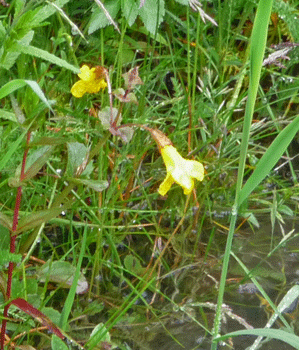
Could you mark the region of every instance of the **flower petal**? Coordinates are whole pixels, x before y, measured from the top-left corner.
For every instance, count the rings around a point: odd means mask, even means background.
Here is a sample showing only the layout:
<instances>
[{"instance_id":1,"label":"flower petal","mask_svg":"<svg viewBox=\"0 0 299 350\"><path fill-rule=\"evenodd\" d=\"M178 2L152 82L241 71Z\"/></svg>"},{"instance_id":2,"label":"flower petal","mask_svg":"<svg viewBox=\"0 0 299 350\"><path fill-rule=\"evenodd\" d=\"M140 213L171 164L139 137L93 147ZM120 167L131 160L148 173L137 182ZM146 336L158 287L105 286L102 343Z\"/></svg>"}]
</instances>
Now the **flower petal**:
<instances>
[{"instance_id":1,"label":"flower petal","mask_svg":"<svg viewBox=\"0 0 299 350\"><path fill-rule=\"evenodd\" d=\"M172 185L174 181L171 175L169 174L168 173L165 179L160 185L158 190L159 194L161 194L163 197L168 192Z\"/></svg>"},{"instance_id":2,"label":"flower petal","mask_svg":"<svg viewBox=\"0 0 299 350\"><path fill-rule=\"evenodd\" d=\"M95 78L95 72L94 74L95 68L90 69L87 65L83 65L80 69L80 73L78 75L81 80L87 81L94 80Z\"/></svg>"},{"instance_id":3,"label":"flower petal","mask_svg":"<svg viewBox=\"0 0 299 350\"><path fill-rule=\"evenodd\" d=\"M73 85L71 89L71 92L73 96L79 98L81 97L87 92L86 87L86 82L82 80L80 80Z\"/></svg>"},{"instance_id":4,"label":"flower petal","mask_svg":"<svg viewBox=\"0 0 299 350\"><path fill-rule=\"evenodd\" d=\"M188 162L188 173L189 173L191 177L195 178L200 181L203 181L204 175L204 168L202 164L200 162L192 160L186 160L184 161Z\"/></svg>"}]
</instances>

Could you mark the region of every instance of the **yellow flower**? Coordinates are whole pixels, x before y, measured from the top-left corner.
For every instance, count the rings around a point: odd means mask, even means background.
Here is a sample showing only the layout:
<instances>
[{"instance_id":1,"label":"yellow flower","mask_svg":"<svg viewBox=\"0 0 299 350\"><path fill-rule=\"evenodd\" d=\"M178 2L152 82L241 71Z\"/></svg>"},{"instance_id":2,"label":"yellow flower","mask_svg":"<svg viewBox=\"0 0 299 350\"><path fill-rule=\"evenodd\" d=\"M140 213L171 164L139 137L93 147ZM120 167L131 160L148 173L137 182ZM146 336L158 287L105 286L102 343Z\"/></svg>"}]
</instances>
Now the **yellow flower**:
<instances>
[{"instance_id":1,"label":"yellow flower","mask_svg":"<svg viewBox=\"0 0 299 350\"><path fill-rule=\"evenodd\" d=\"M180 185L184 190L184 194L190 194L194 187L194 179L202 181L204 177L204 169L203 165L199 162L194 160L188 160L184 159L172 145L166 145L166 146L159 148L167 170L167 174L165 179L160 186L158 192L163 196L167 193L174 182Z\"/></svg>"},{"instance_id":2,"label":"yellow flower","mask_svg":"<svg viewBox=\"0 0 299 350\"><path fill-rule=\"evenodd\" d=\"M96 68L92 68L90 69L87 65L83 65L80 70L82 72L78 74L78 75L81 80L77 82L72 86L71 91L72 95L78 98L82 97L85 93L97 93L100 89L104 89L107 85L104 79L102 78L99 79L95 71Z\"/></svg>"}]
</instances>

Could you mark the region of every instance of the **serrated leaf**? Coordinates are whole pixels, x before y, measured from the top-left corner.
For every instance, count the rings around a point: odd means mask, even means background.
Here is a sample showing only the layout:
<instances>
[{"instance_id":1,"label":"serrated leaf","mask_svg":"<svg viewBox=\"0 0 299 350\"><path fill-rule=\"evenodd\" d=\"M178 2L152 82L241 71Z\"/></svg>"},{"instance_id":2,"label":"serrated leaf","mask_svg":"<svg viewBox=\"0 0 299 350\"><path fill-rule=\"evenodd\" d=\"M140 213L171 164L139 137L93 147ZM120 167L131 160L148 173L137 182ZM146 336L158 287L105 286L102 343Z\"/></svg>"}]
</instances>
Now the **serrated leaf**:
<instances>
[{"instance_id":1,"label":"serrated leaf","mask_svg":"<svg viewBox=\"0 0 299 350\"><path fill-rule=\"evenodd\" d=\"M139 8L138 3L137 5L136 0L127 0L125 1L124 1L122 9L123 14L127 21L129 26L132 26L136 19L138 14Z\"/></svg>"},{"instance_id":2,"label":"serrated leaf","mask_svg":"<svg viewBox=\"0 0 299 350\"><path fill-rule=\"evenodd\" d=\"M106 26L111 24L105 13L100 7L96 6L94 11L91 17L88 32L89 36L91 34L98 29L106 27ZM111 18L114 19L119 11L120 10L121 2L120 0L109 0L111 1L106 1L104 5Z\"/></svg>"},{"instance_id":3,"label":"serrated leaf","mask_svg":"<svg viewBox=\"0 0 299 350\"><path fill-rule=\"evenodd\" d=\"M33 26L36 26L55 13L58 10L52 4L52 3L47 4L49 5L42 5L35 14L31 22L32 27ZM58 1L54 1L53 4L60 8L70 1L71 0L56 0Z\"/></svg>"},{"instance_id":4,"label":"serrated leaf","mask_svg":"<svg viewBox=\"0 0 299 350\"><path fill-rule=\"evenodd\" d=\"M163 20L165 13L165 1L163 0L146 0L146 1L143 7L139 10L139 14L143 21L146 28L151 34L155 34L158 27Z\"/></svg>"},{"instance_id":5,"label":"serrated leaf","mask_svg":"<svg viewBox=\"0 0 299 350\"><path fill-rule=\"evenodd\" d=\"M11 253L7 250L1 250L0 259L0 267L1 267L8 264L10 262L16 263L16 264L21 262L22 258L22 255L20 254Z\"/></svg>"}]
</instances>

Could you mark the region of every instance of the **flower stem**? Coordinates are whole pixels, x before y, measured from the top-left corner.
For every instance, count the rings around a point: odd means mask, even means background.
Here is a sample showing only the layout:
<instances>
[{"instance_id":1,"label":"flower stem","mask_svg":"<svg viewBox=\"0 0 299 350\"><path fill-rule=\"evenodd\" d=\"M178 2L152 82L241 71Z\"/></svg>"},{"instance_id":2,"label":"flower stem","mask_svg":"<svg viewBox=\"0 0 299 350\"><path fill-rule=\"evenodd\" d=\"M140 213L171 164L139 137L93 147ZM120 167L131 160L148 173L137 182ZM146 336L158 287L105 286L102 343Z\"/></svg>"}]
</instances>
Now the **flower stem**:
<instances>
[{"instance_id":1,"label":"flower stem","mask_svg":"<svg viewBox=\"0 0 299 350\"><path fill-rule=\"evenodd\" d=\"M15 247L16 237L17 237L14 233L16 232L18 224L18 219L20 207L22 196L22 185L18 187L17 192L14 213L13 220L12 229L10 237L10 253L15 253ZM10 307L10 303L7 303L4 308L1 332L0 346L1 350L4 350L5 337L6 331L7 320L9 307ZM9 262L8 271L8 275L6 293L6 301L10 300L11 294L12 280L13 272L15 264L13 262ZM29 147L28 147L30 140L31 133L29 131L27 134L26 147L24 151L20 177L20 183L24 178L26 161L28 153Z\"/></svg>"}]
</instances>

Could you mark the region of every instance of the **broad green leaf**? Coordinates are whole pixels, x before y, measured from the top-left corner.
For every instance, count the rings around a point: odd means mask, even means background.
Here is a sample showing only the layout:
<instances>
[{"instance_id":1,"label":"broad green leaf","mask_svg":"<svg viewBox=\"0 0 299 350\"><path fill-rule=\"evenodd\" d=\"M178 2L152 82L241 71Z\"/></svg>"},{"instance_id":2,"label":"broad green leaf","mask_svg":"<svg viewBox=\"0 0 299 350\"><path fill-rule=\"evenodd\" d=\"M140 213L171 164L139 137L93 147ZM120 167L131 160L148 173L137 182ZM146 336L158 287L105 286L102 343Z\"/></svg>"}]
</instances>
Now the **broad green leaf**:
<instances>
[{"instance_id":1,"label":"broad green leaf","mask_svg":"<svg viewBox=\"0 0 299 350\"><path fill-rule=\"evenodd\" d=\"M97 4L95 8L94 6L94 11L91 17L88 32L89 35L93 33L95 31L101 28L103 28L111 24L109 20L102 9ZM116 19L115 18L120 9L121 1L119 0L107 0L109 1L105 1L104 6L107 11L112 18L112 19Z\"/></svg>"},{"instance_id":2,"label":"broad green leaf","mask_svg":"<svg viewBox=\"0 0 299 350\"><path fill-rule=\"evenodd\" d=\"M17 47L22 53L31 55L31 56L43 59L54 64L72 71L72 72L76 74L80 73L80 70L66 61L44 50L29 45L27 46L18 43Z\"/></svg>"},{"instance_id":3,"label":"broad green leaf","mask_svg":"<svg viewBox=\"0 0 299 350\"><path fill-rule=\"evenodd\" d=\"M163 0L146 0L145 5L139 10L139 14L143 21L146 28L150 33L155 34L158 27L163 20L165 13L165 1Z\"/></svg>"},{"instance_id":4,"label":"broad green leaf","mask_svg":"<svg viewBox=\"0 0 299 350\"><path fill-rule=\"evenodd\" d=\"M52 263L48 261L38 272L39 280L42 282L48 281L58 283L61 287L66 288L70 288L74 282L74 278L76 271L76 266L74 266L68 262L64 261L56 261L52 262ZM84 275L80 273L76 289L76 294L80 294L86 291L88 287L87 281Z\"/></svg>"},{"instance_id":5,"label":"broad green leaf","mask_svg":"<svg viewBox=\"0 0 299 350\"><path fill-rule=\"evenodd\" d=\"M92 172L93 168L92 162L91 162L87 165L86 166L89 154L89 148L88 148L83 144L78 142L74 142L70 143L71 142L67 143L68 150L68 154L67 173L70 177L72 177L76 175L82 175L80 174L88 175Z\"/></svg>"},{"instance_id":6,"label":"broad green leaf","mask_svg":"<svg viewBox=\"0 0 299 350\"><path fill-rule=\"evenodd\" d=\"M24 180L27 180L33 178L41 168L48 160L50 156L54 149L54 147L50 146L44 146L34 151L28 158L26 164L27 165L25 169Z\"/></svg>"}]
</instances>

